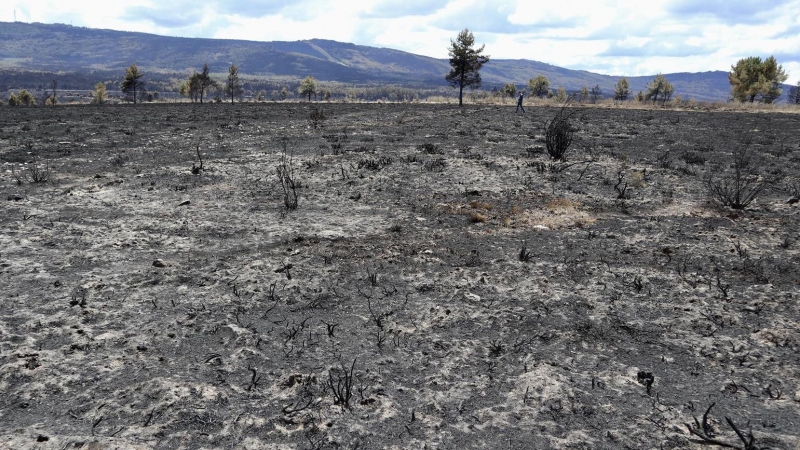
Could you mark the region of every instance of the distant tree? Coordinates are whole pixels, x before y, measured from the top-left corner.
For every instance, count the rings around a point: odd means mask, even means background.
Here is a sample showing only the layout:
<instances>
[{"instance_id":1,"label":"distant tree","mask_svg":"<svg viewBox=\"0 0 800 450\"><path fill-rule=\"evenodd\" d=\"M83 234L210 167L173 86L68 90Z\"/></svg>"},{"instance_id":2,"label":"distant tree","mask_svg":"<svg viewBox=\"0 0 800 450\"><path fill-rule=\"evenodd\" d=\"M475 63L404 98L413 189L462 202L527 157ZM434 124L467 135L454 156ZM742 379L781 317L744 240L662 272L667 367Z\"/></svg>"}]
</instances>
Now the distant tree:
<instances>
[{"instance_id":1,"label":"distant tree","mask_svg":"<svg viewBox=\"0 0 800 450\"><path fill-rule=\"evenodd\" d=\"M199 94L199 98L201 105L203 102L205 93L212 88L217 87L218 85L217 81L210 77L208 64L206 63L203 68L202 72L199 74L195 74L197 75L196 82L196 87Z\"/></svg>"},{"instance_id":2,"label":"distant tree","mask_svg":"<svg viewBox=\"0 0 800 450\"><path fill-rule=\"evenodd\" d=\"M242 84L239 78L238 71L238 67L233 63L229 68L229 73L226 82L225 90L226 96L230 96L232 105L235 97L241 96L243 89Z\"/></svg>"},{"instance_id":3,"label":"distant tree","mask_svg":"<svg viewBox=\"0 0 800 450\"><path fill-rule=\"evenodd\" d=\"M137 96L138 91L144 87L144 81L141 80L144 75L138 68L134 62L130 67L126 69L126 74L120 86L120 90L128 94L132 94L134 104L136 104Z\"/></svg>"},{"instance_id":4,"label":"distant tree","mask_svg":"<svg viewBox=\"0 0 800 450\"><path fill-rule=\"evenodd\" d=\"M800 82L799 80L796 86L792 86L789 91L787 101L791 104L800 104Z\"/></svg>"},{"instance_id":5,"label":"distant tree","mask_svg":"<svg viewBox=\"0 0 800 450\"><path fill-rule=\"evenodd\" d=\"M325 90L323 97L323 98L325 101L329 101L331 97L331 93L330 90Z\"/></svg>"},{"instance_id":6,"label":"distant tree","mask_svg":"<svg viewBox=\"0 0 800 450\"><path fill-rule=\"evenodd\" d=\"M195 71L190 77L187 84L187 92L192 102L198 102L200 99L200 74Z\"/></svg>"},{"instance_id":7,"label":"distant tree","mask_svg":"<svg viewBox=\"0 0 800 450\"><path fill-rule=\"evenodd\" d=\"M475 42L473 34L466 28L460 32L455 40L451 40L451 44L448 50L451 70L445 78L448 83L453 87L459 89L459 106L463 106L463 92L464 88L476 89L480 87L481 83L481 77L479 72L483 65L489 61L490 56L482 54L486 45L484 45L477 49L474 48Z\"/></svg>"},{"instance_id":8,"label":"distant tree","mask_svg":"<svg viewBox=\"0 0 800 450\"><path fill-rule=\"evenodd\" d=\"M27 106L35 106L37 103L36 97L30 92L24 89L18 94L18 98L20 99L21 103Z\"/></svg>"},{"instance_id":9,"label":"distant tree","mask_svg":"<svg viewBox=\"0 0 800 450\"><path fill-rule=\"evenodd\" d=\"M92 93L92 98L91 103L96 104L104 104L107 100L107 89L104 83L99 82L95 85L95 89Z\"/></svg>"},{"instance_id":10,"label":"distant tree","mask_svg":"<svg viewBox=\"0 0 800 450\"><path fill-rule=\"evenodd\" d=\"M590 90L590 98L592 103L595 104L601 97L602 99L602 91L598 84Z\"/></svg>"},{"instance_id":11,"label":"distant tree","mask_svg":"<svg viewBox=\"0 0 800 450\"><path fill-rule=\"evenodd\" d=\"M51 83L51 87L52 91L51 91L50 95L45 95L45 105L50 105L54 106L58 104L57 93L57 82L54 78Z\"/></svg>"},{"instance_id":12,"label":"distant tree","mask_svg":"<svg viewBox=\"0 0 800 450\"><path fill-rule=\"evenodd\" d=\"M309 102L311 100L311 95L314 95L316 99L317 85L315 78L311 76L307 76L302 80L298 89L299 95L304 97L307 96Z\"/></svg>"},{"instance_id":13,"label":"distant tree","mask_svg":"<svg viewBox=\"0 0 800 450\"><path fill-rule=\"evenodd\" d=\"M567 93L564 87L559 87L559 88L556 93L555 97L558 102L565 102L567 99Z\"/></svg>"},{"instance_id":14,"label":"distant tree","mask_svg":"<svg viewBox=\"0 0 800 450\"><path fill-rule=\"evenodd\" d=\"M528 87L531 96L543 97L547 95L549 88L549 80L544 76L540 75L535 78L530 79L528 82Z\"/></svg>"},{"instance_id":15,"label":"distant tree","mask_svg":"<svg viewBox=\"0 0 800 450\"><path fill-rule=\"evenodd\" d=\"M502 92L510 97L515 97L517 90L516 86L512 83L508 83L503 87Z\"/></svg>"},{"instance_id":16,"label":"distant tree","mask_svg":"<svg viewBox=\"0 0 800 450\"><path fill-rule=\"evenodd\" d=\"M735 65L731 66L731 71L728 76L731 87L731 91L733 98L742 102L754 102L757 98L766 103L771 103L781 95L782 91L780 85L789 77L777 62L773 55L763 61L759 57L750 57L739 60Z\"/></svg>"},{"instance_id":17,"label":"distant tree","mask_svg":"<svg viewBox=\"0 0 800 450\"><path fill-rule=\"evenodd\" d=\"M152 101L152 96L143 86L139 92L138 97L138 101L141 102L148 102Z\"/></svg>"},{"instance_id":18,"label":"distant tree","mask_svg":"<svg viewBox=\"0 0 800 450\"><path fill-rule=\"evenodd\" d=\"M629 84L628 80L623 76L615 85L614 94L614 100L623 102L627 100L630 95Z\"/></svg>"},{"instance_id":19,"label":"distant tree","mask_svg":"<svg viewBox=\"0 0 800 450\"><path fill-rule=\"evenodd\" d=\"M669 100L674 92L674 87L660 72L647 86L647 91L644 95L644 100L652 100L654 104L659 101L663 104Z\"/></svg>"},{"instance_id":20,"label":"distant tree","mask_svg":"<svg viewBox=\"0 0 800 450\"><path fill-rule=\"evenodd\" d=\"M37 103L37 101L33 94L28 91L24 89L15 94L12 93L9 98L9 105L14 106L22 105L27 106L35 106Z\"/></svg>"},{"instance_id":21,"label":"distant tree","mask_svg":"<svg viewBox=\"0 0 800 450\"><path fill-rule=\"evenodd\" d=\"M589 97L589 91L588 87L584 86L581 91L580 96L580 102L583 103L587 101Z\"/></svg>"},{"instance_id":22,"label":"distant tree","mask_svg":"<svg viewBox=\"0 0 800 450\"><path fill-rule=\"evenodd\" d=\"M280 91L279 94L281 101L285 101L288 96L288 91L286 87L284 86L283 86Z\"/></svg>"},{"instance_id":23,"label":"distant tree","mask_svg":"<svg viewBox=\"0 0 800 450\"><path fill-rule=\"evenodd\" d=\"M256 101L259 102L265 101L266 91L262 90L258 92Z\"/></svg>"}]
</instances>

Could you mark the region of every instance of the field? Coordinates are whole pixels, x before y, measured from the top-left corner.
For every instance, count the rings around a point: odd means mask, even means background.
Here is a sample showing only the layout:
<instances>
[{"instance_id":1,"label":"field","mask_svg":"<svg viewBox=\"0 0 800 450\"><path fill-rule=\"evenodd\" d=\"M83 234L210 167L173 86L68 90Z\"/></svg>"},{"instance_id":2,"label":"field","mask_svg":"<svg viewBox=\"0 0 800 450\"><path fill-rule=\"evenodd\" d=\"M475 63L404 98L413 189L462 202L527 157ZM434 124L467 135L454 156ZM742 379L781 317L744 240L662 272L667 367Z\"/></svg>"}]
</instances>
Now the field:
<instances>
[{"instance_id":1,"label":"field","mask_svg":"<svg viewBox=\"0 0 800 450\"><path fill-rule=\"evenodd\" d=\"M742 448L800 448L800 206L800 157L798 113L698 112L659 109L569 108L574 138L563 163L550 160L544 130L559 108L530 106L526 114L515 114L513 107L410 104L291 104L228 105L161 104L0 109L0 448L27 449L214 449L473 449L674 449L713 448L712 441ZM734 178L737 166L760 192L744 210L722 207L707 188Z\"/></svg>"}]
</instances>

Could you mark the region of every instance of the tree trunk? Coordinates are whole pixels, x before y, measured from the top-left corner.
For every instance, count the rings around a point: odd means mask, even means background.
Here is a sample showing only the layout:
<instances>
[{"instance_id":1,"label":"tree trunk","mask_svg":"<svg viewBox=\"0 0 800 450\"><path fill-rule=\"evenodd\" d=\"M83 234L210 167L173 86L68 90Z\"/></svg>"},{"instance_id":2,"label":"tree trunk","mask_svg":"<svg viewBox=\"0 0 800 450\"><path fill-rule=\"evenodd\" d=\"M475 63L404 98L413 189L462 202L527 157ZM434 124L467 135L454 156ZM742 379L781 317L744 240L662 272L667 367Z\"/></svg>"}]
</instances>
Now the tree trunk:
<instances>
[{"instance_id":1,"label":"tree trunk","mask_svg":"<svg viewBox=\"0 0 800 450\"><path fill-rule=\"evenodd\" d=\"M462 67L461 72L459 86L459 107L463 106L463 90L465 79L464 81L465 75L465 69L466 68Z\"/></svg>"}]
</instances>

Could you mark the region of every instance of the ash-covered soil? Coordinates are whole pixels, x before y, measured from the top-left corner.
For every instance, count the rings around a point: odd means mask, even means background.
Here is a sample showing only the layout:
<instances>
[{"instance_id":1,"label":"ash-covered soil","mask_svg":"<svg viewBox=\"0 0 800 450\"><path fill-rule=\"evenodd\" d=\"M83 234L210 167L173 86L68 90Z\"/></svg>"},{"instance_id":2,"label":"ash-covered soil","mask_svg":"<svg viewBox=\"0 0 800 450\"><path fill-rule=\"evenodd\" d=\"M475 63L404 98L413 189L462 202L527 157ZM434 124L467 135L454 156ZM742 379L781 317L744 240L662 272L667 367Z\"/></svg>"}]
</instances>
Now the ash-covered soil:
<instances>
[{"instance_id":1,"label":"ash-covered soil","mask_svg":"<svg viewBox=\"0 0 800 450\"><path fill-rule=\"evenodd\" d=\"M571 118L576 133L565 163L552 163L545 150L544 129L559 109L531 106L523 116L510 107L378 104L157 105L0 109L0 449L209 448L284 449L528 449L704 448L712 440L744 448L751 432L753 448L800 448L800 205L787 203L798 192L800 115L593 108L577 108ZM731 210L712 202L703 180L731 175L733 154L749 154L752 181L770 183L745 210ZM290 183L281 184L278 167L296 184L297 209L286 209L293 199ZM313 108L321 108L326 118L310 121Z\"/></svg>"}]
</instances>

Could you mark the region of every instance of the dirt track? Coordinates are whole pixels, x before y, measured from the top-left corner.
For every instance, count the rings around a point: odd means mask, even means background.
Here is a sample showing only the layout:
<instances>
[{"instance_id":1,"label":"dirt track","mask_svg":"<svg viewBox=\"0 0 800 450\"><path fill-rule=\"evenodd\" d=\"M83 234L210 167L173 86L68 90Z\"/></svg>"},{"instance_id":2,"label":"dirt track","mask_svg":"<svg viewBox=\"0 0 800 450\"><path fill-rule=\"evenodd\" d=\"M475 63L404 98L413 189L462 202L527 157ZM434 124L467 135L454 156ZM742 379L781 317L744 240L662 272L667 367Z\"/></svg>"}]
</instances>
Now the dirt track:
<instances>
[{"instance_id":1,"label":"dirt track","mask_svg":"<svg viewBox=\"0 0 800 450\"><path fill-rule=\"evenodd\" d=\"M743 445L725 419L754 434L757 446L800 448L800 206L785 203L798 189L800 115L586 108L573 114L576 135L565 167L551 166L541 135L557 109L532 107L516 116L512 107L374 104L319 104L326 117L314 130L308 104L202 105L182 104L102 107L0 108L0 358L0 448L237 448L262 449L485 448L702 448L686 428L712 404L709 433L722 442ZM758 174L774 183L743 212L710 204L703 177L724 172L749 129ZM298 189L298 209L287 210L277 172L284 146ZM45 182L33 183L31 167L46 162L52 173Z\"/></svg>"}]
</instances>

